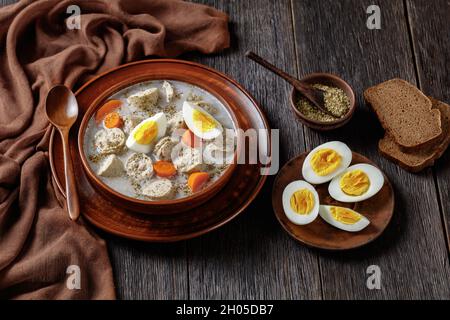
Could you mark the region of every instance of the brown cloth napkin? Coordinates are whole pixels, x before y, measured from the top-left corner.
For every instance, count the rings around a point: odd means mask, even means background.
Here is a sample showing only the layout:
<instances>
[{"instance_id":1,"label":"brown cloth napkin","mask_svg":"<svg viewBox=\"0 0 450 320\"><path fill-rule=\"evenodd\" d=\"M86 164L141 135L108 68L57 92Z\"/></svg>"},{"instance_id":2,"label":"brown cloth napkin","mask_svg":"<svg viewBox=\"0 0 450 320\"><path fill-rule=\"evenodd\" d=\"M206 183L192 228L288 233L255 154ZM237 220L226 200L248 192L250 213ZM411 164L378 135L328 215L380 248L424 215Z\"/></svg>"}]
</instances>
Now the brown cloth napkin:
<instances>
[{"instance_id":1,"label":"brown cloth napkin","mask_svg":"<svg viewBox=\"0 0 450 320\"><path fill-rule=\"evenodd\" d=\"M64 208L64 200L53 184L48 164L48 147L49 129L44 110L44 99L49 88L54 84L63 83L70 87L75 88L94 75L126 62L141 59L147 56L175 56L184 52L196 50L205 53L216 52L229 46L228 19L225 14L206 6L175 0L140 0L24 1L0 9L0 298L35 299L115 299L112 271L104 241L94 234L81 220L77 223L71 222ZM80 29L68 30L66 22L70 15L66 12L69 5L78 5L81 10ZM66 274L67 268L72 265L79 266L81 289L73 288L78 272Z\"/></svg>"}]
</instances>

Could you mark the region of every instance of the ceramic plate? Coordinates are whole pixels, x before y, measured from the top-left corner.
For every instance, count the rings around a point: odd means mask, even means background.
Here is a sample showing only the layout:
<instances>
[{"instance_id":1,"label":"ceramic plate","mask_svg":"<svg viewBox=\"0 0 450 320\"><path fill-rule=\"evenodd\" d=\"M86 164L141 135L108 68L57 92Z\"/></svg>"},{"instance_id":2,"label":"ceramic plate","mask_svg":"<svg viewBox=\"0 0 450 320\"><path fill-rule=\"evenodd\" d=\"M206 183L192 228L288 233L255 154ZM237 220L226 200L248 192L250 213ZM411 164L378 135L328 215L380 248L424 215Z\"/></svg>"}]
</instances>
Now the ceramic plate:
<instances>
[{"instance_id":1,"label":"ceramic plate","mask_svg":"<svg viewBox=\"0 0 450 320\"><path fill-rule=\"evenodd\" d=\"M273 209L278 220L287 233L298 241L309 246L329 250L343 250L355 248L362 246L374 240L381 235L389 223L392 217L394 209L394 194L392 186L388 178L384 176L385 182L382 188L376 195L369 199L358 203L342 203L331 198L328 192L328 183L314 186L318 193L322 205L331 205L347 207L360 213L370 220L370 224L364 229L355 233L347 232L336 228L327 223L318 216L312 223L302 226L296 225L289 221L284 212L282 204L282 195L283 191L288 184L295 180L303 180L302 171L303 163L308 153L304 153L291 160L281 169L276 178L273 186L272 199ZM353 152L353 157L352 164L363 163L367 163L376 166L373 162L360 154Z\"/></svg>"},{"instance_id":2,"label":"ceramic plate","mask_svg":"<svg viewBox=\"0 0 450 320\"><path fill-rule=\"evenodd\" d=\"M71 131L70 146L78 187L82 215L90 222L101 229L119 236L143 241L166 242L182 240L197 236L218 228L235 217L245 209L257 195L266 180L266 176L261 174L261 164L239 164L228 182L219 193L205 203L193 209L173 214L145 214L125 209L111 202L96 191L89 182L83 170L78 152L77 137L82 116L95 99L103 92L107 91L118 83L123 84L125 80L131 84L143 81L159 79L169 79L190 82L220 96L243 121L241 125L242 129L265 129L267 133L260 151L268 156L270 152L269 126L262 112L253 98L237 83L219 72L199 64L180 60L166 59L156 59L136 62L115 68L91 80L78 90L76 94L80 109L79 119ZM64 174L61 139L53 130L50 143L50 163L54 179L60 191L64 194Z\"/></svg>"}]
</instances>

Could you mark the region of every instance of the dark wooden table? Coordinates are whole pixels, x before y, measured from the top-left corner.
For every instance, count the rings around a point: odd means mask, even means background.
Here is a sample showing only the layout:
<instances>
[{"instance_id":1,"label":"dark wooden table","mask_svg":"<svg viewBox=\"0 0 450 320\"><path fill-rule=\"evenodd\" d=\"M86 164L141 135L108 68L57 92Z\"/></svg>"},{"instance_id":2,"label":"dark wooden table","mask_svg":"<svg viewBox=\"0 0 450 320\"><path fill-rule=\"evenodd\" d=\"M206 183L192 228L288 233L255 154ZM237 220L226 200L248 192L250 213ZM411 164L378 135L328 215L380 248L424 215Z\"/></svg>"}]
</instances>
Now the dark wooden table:
<instances>
[{"instance_id":1,"label":"dark wooden table","mask_svg":"<svg viewBox=\"0 0 450 320\"><path fill-rule=\"evenodd\" d=\"M207 57L191 54L181 58L197 61L220 70L239 81L259 101L273 128L280 128L281 163L321 143L336 139L346 142L354 150L370 157L384 170L394 184L396 197L396 207L393 220L383 235L374 243L354 251L333 253L309 249L297 243L282 230L272 211L270 197L273 178L269 179L260 195L242 215L218 230L196 239L173 244L153 244L133 242L102 234L108 241L119 298L132 299L450 299L449 233L450 217L450 151L433 168L416 175L406 172L379 156L376 145L383 132L361 98L363 90L369 86L394 77L403 78L418 85L425 93L450 103L450 2L445 0L218 0L198 1L227 12L231 18L232 48L221 54ZM336 73L348 81L357 92L358 110L353 120L345 128L325 134L312 131L293 121L293 115L288 108L289 85L242 56L247 49L252 49L291 73L300 76L319 71ZM370 30L366 27L367 7L375 3L381 7L381 30ZM366 287L369 265L378 265L381 271L381 290Z\"/></svg>"}]
</instances>

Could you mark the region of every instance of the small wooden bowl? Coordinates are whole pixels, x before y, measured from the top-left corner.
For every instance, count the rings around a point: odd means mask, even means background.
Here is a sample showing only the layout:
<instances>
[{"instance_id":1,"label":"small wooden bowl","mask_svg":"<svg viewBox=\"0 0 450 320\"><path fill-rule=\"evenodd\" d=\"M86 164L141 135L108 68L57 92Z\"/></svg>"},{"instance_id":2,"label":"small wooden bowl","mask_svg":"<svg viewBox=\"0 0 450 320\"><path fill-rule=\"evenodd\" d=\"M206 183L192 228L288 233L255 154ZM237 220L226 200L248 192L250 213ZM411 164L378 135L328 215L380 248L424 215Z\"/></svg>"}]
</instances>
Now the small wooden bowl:
<instances>
[{"instance_id":1,"label":"small wooden bowl","mask_svg":"<svg viewBox=\"0 0 450 320\"><path fill-rule=\"evenodd\" d=\"M301 79L303 81L309 84L314 84L318 83L342 89L350 99L350 107L348 112L343 118L330 122L323 122L310 119L306 117L296 108L296 102L299 94L293 87L290 98L291 106L299 121L311 128L320 131L327 131L336 129L343 126L349 122L353 115L356 108L354 91L346 81L335 75L328 73L312 73Z\"/></svg>"},{"instance_id":2,"label":"small wooden bowl","mask_svg":"<svg viewBox=\"0 0 450 320\"><path fill-rule=\"evenodd\" d=\"M89 121L101 105L111 96L119 91L135 84L147 81L164 79L182 81L199 87L211 93L219 99L228 111L231 116L237 130L241 127L242 119L238 119L233 109L222 97L220 90L228 90L225 88L217 87L217 83L211 84L207 78L202 77L195 72L190 74L182 73L177 73L177 68L164 70L155 70L155 74L143 76L136 76L130 73L128 78L122 81L116 83L112 83L108 90L98 93L98 97L94 101L89 107L82 120L78 134L78 150L82 165L90 182L94 188L113 203L126 209L142 213L157 214L170 214L189 210L202 204L211 198L223 188L231 177L236 167L238 155L241 149L240 144L240 139L237 139L237 144L233 162L229 166L222 174L219 179L202 190L184 198L154 201L138 199L127 196L114 190L103 182L99 178L89 165L84 147L85 134Z\"/></svg>"}]
</instances>

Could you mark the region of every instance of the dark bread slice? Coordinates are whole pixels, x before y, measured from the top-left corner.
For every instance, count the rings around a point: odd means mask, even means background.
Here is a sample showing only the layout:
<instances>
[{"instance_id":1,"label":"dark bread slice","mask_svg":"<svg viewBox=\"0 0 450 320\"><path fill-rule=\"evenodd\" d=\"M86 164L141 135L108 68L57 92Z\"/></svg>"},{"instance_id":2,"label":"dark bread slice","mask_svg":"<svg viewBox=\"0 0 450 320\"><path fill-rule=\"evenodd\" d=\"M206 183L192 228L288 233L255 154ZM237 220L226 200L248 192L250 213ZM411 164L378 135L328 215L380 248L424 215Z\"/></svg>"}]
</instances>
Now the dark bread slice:
<instances>
[{"instance_id":1,"label":"dark bread slice","mask_svg":"<svg viewBox=\"0 0 450 320\"><path fill-rule=\"evenodd\" d=\"M433 145L442 136L441 117L439 109L432 109L432 104L429 98L423 94L420 90L411 84L401 79L393 79L367 89L364 93L364 97L367 102L375 112L383 127L400 147L404 151L410 151Z\"/></svg>"},{"instance_id":2,"label":"dark bread slice","mask_svg":"<svg viewBox=\"0 0 450 320\"><path fill-rule=\"evenodd\" d=\"M435 160L441 157L450 144L450 106L444 103L430 97L434 108L440 110L443 134L440 140L433 145L419 151L411 152L403 152L399 146L389 134L386 134L384 138L379 141L379 150L382 156L396 163L405 169L412 172L418 172L434 164Z\"/></svg>"}]
</instances>

